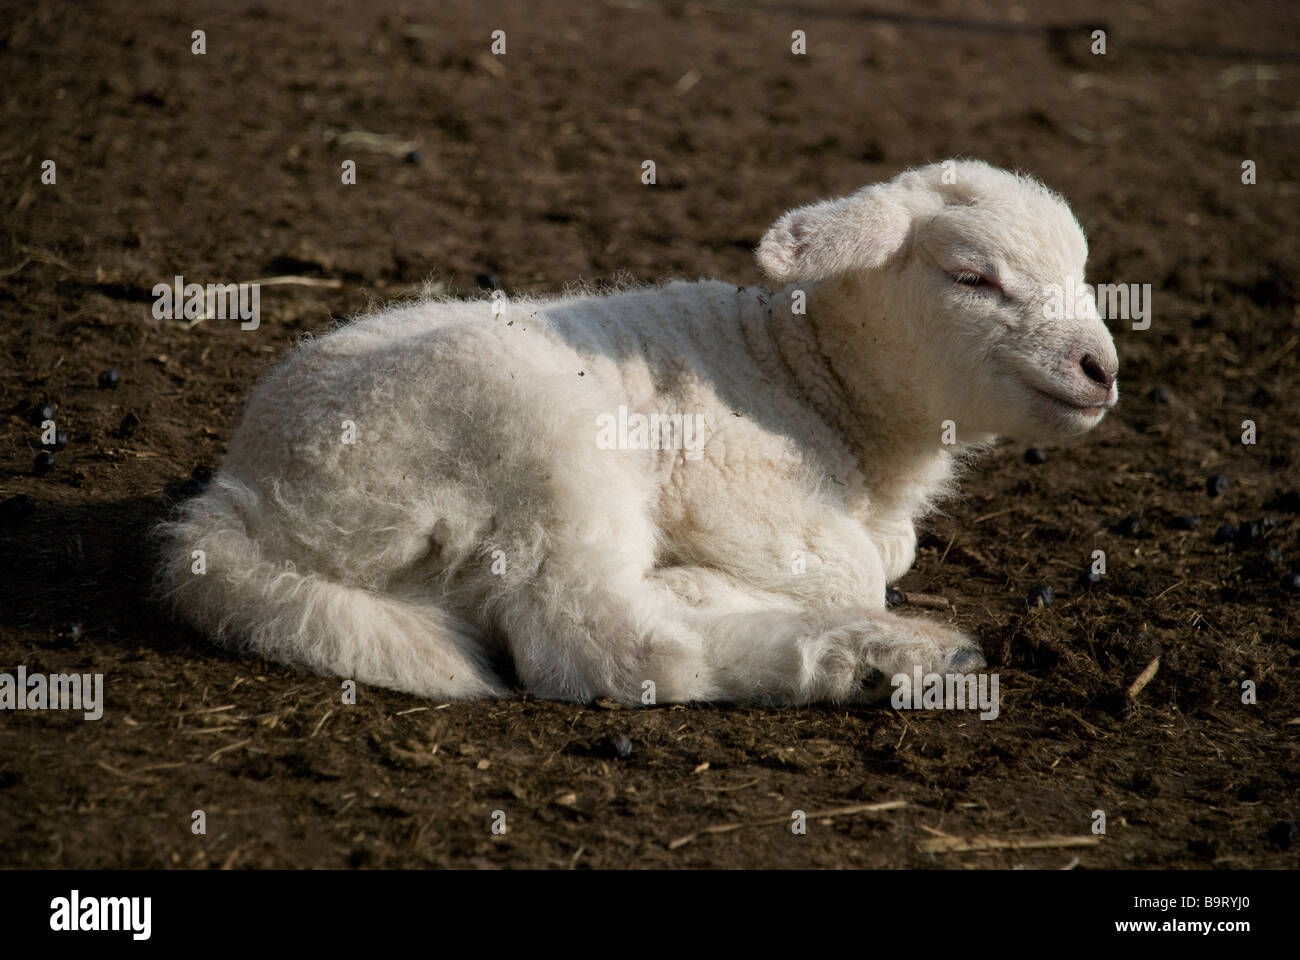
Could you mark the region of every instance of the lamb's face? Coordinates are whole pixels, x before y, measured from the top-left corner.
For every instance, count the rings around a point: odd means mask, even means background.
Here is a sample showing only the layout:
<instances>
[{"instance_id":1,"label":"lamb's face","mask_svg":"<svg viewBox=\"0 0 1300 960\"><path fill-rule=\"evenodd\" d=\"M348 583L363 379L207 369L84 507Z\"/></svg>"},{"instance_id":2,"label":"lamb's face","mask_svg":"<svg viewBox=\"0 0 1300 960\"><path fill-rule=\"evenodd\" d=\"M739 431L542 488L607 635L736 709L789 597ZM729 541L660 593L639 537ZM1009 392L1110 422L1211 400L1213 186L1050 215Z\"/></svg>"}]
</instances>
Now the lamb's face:
<instances>
[{"instance_id":1,"label":"lamb's face","mask_svg":"<svg viewBox=\"0 0 1300 960\"><path fill-rule=\"evenodd\" d=\"M899 266L919 299L917 341L933 366L944 373L941 406L952 410L960 430L1025 438L1062 438L1083 433L1097 425L1118 400L1118 361L1114 343L1092 300L1082 290L1087 249L1082 231L1064 203L1030 181L997 171L988 191L969 194L914 223L914 242Z\"/></svg>"},{"instance_id":2,"label":"lamb's face","mask_svg":"<svg viewBox=\"0 0 1300 960\"><path fill-rule=\"evenodd\" d=\"M1097 425L1117 400L1118 362L1114 344L1091 299L1081 293L1087 249L1083 233L1065 202L1038 182L973 160L920 167L841 199L798 208L780 217L756 250L759 264L773 280L798 283L837 279L845 293L840 322L850 330L869 330L873 352L888 341L890 362L914 368L897 370L897 377L910 382L930 417L956 422L959 436L1001 435L1051 439L1081 434Z\"/></svg>"}]
</instances>

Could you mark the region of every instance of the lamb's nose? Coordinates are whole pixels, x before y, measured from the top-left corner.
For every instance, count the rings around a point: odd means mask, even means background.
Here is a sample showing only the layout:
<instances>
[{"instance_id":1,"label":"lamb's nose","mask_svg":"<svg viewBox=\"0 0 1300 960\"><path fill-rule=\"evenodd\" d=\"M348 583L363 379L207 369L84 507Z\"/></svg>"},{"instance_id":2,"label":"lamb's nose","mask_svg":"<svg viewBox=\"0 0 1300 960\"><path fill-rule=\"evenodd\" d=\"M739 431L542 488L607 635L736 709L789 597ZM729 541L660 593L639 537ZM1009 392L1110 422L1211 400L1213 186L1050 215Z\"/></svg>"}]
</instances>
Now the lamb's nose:
<instances>
[{"instance_id":1,"label":"lamb's nose","mask_svg":"<svg viewBox=\"0 0 1300 960\"><path fill-rule=\"evenodd\" d=\"M1085 354L1080 361L1080 365L1085 375L1091 380L1109 390L1115 381L1116 371L1107 371L1099 361L1090 354Z\"/></svg>"}]
</instances>

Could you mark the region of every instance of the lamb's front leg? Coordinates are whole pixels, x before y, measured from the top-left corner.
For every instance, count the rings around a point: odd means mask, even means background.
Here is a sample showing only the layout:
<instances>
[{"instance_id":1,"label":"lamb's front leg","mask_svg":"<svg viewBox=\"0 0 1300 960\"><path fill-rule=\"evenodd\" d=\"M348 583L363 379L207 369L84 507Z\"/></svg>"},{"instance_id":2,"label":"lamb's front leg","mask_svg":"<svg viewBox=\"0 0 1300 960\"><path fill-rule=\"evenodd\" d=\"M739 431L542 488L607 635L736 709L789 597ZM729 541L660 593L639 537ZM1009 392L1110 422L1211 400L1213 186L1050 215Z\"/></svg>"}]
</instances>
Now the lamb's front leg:
<instances>
[{"instance_id":1,"label":"lamb's front leg","mask_svg":"<svg viewBox=\"0 0 1300 960\"><path fill-rule=\"evenodd\" d=\"M793 484L746 491L744 514L710 514L710 522L679 530L671 551L676 564L655 571L654 578L693 609L695 630L705 639L717 686L731 694L805 703L824 699L846 701L882 692L877 683L920 666L925 673L969 672L984 665L977 642L949 626L928 619L903 617L885 609L885 587L909 568L916 551L910 522L861 524L847 510Z\"/></svg>"},{"instance_id":2,"label":"lamb's front leg","mask_svg":"<svg viewBox=\"0 0 1300 960\"><path fill-rule=\"evenodd\" d=\"M891 678L919 666L924 673L968 673L983 666L983 659L975 642L947 625L926 619L900 616L878 605L871 607L828 607L801 610L790 598L753 589L715 568L674 566L654 570L649 580L690 607L673 616L701 639L711 684L719 698L803 704L827 700L841 702L878 699L889 692Z\"/></svg>"}]
</instances>

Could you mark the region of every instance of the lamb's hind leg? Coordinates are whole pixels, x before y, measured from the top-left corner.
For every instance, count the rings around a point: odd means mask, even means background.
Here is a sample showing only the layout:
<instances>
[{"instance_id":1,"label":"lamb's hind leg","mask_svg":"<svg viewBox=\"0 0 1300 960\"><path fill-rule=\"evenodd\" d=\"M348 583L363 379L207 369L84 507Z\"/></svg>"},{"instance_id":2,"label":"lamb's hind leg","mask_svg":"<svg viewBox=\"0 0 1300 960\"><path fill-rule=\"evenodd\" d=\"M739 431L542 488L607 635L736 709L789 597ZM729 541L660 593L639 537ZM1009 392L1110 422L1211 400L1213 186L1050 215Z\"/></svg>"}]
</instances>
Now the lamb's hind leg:
<instances>
[{"instance_id":1,"label":"lamb's hind leg","mask_svg":"<svg viewBox=\"0 0 1300 960\"><path fill-rule=\"evenodd\" d=\"M494 617L508 639L517 674L530 691L545 697L582 701L604 696L628 703L676 702L717 699L720 691L712 684L703 638L678 615L686 607L661 586L646 579L643 566L628 563L616 550L594 541L583 550L561 558L550 556L537 575L495 604Z\"/></svg>"},{"instance_id":2,"label":"lamb's hind leg","mask_svg":"<svg viewBox=\"0 0 1300 960\"><path fill-rule=\"evenodd\" d=\"M504 542L510 572L489 585L485 608L488 620L504 635L518 676L531 692L545 697L582 701L604 696L628 703L713 699L715 692L708 680L702 639L672 613L675 606L685 606L646 576L653 567L659 535L649 516L656 486L633 452L605 451L582 445L566 449L566 456L547 465L549 482L533 494L539 504L520 525L497 531L496 538ZM574 433L595 422L594 417L576 419ZM531 536L533 530L545 530L543 541Z\"/></svg>"}]
</instances>

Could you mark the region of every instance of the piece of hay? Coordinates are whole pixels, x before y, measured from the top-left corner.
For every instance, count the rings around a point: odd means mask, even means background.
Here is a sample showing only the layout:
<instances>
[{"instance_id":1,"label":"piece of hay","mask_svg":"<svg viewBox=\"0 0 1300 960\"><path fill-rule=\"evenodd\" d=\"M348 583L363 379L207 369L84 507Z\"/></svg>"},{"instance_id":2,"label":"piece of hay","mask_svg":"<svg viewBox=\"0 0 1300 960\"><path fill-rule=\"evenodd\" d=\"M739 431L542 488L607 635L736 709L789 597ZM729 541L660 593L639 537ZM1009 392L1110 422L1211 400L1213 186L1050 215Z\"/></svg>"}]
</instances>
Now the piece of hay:
<instances>
[{"instance_id":1,"label":"piece of hay","mask_svg":"<svg viewBox=\"0 0 1300 960\"><path fill-rule=\"evenodd\" d=\"M1154 678L1158 669L1160 661L1160 657L1156 656L1144 669L1129 688L1126 695L1131 699L1135 699L1149 682Z\"/></svg>"},{"instance_id":2,"label":"piece of hay","mask_svg":"<svg viewBox=\"0 0 1300 960\"><path fill-rule=\"evenodd\" d=\"M675 850L691 842L700 835L725 833L746 827L791 823L791 818L787 815L755 821L712 825L690 834L674 840L668 845L668 850ZM907 801L899 800L879 803L863 804L805 813L806 820L819 820L867 812L880 812L904 808L908 805Z\"/></svg>"},{"instance_id":3,"label":"piece of hay","mask_svg":"<svg viewBox=\"0 0 1300 960\"><path fill-rule=\"evenodd\" d=\"M939 610L950 610L954 607L947 598L942 596L918 593L903 593L904 602L908 605Z\"/></svg>"},{"instance_id":4,"label":"piece of hay","mask_svg":"<svg viewBox=\"0 0 1300 960\"><path fill-rule=\"evenodd\" d=\"M1006 850L1057 849L1098 846L1101 841L1101 837L1088 835L1064 836L1052 836L1035 839L1002 840L986 837L963 838L946 834L932 828L923 827L935 836L918 841L918 851L926 853L949 853L982 852Z\"/></svg>"}]
</instances>

